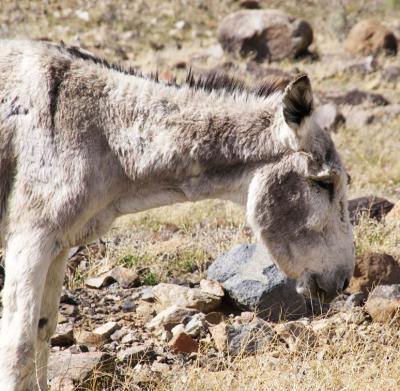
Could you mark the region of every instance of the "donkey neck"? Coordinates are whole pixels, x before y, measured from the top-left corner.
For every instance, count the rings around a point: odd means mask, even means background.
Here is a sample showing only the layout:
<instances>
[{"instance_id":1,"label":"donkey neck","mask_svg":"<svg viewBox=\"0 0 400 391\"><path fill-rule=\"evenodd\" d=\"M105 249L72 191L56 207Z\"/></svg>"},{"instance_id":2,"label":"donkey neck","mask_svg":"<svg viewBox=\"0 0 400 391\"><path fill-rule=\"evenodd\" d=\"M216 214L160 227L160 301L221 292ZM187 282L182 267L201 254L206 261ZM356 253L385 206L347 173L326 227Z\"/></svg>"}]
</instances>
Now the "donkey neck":
<instances>
[{"instance_id":1,"label":"donkey neck","mask_svg":"<svg viewBox=\"0 0 400 391\"><path fill-rule=\"evenodd\" d=\"M203 91L185 86L181 87L169 86L139 77L133 76L118 75L118 81L114 79L108 103L111 107L110 124L108 128L108 138L111 146L116 153L129 177L144 180L158 176L162 178L181 179L207 173L259 162L275 158L281 151L279 144L274 141L272 130L277 103L277 96L267 97L257 97L247 92L228 93L221 91Z\"/></svg>"}]
</instances>

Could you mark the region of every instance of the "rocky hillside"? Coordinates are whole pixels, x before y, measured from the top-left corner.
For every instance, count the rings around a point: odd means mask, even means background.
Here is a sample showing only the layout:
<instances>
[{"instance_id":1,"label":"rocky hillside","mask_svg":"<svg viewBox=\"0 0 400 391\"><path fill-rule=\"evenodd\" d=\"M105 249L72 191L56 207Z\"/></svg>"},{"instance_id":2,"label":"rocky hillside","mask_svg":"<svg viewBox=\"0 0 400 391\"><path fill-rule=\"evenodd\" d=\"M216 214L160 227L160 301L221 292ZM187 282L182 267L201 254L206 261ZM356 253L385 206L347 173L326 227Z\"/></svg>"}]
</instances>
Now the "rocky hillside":
<instances>
[{"instance_id":1,"label":"rocky hillside","mask_svg":"<svg viewBox=\"0 0 400 391\"><path fill-rule=\"evenodd\" d=\"M303 71L310 75L318 105L318 121L333 137L351 176L349 207L356 238L357 266L348 290L329 305L304 299L294 291L294 282L283 276L259 250L239 208L229 203L212 201L163 208L120 219L106 236L86 247L71 250L56 335L52 339L49 380L52 390L289 390L393 390L400 384L399 341L400 271L400 66L398 50L400 34L400 4L397 0L351 1L242 0L96 1L81 0L51 1L4 1L0 8L0 37L46 39L78 45L110 60L141 69L145 74L158 70L162 80L180 79L190 68L199 73L215 70L236 75L251 84L271 75L290 76Z\"/></svg>"}]
</instances>

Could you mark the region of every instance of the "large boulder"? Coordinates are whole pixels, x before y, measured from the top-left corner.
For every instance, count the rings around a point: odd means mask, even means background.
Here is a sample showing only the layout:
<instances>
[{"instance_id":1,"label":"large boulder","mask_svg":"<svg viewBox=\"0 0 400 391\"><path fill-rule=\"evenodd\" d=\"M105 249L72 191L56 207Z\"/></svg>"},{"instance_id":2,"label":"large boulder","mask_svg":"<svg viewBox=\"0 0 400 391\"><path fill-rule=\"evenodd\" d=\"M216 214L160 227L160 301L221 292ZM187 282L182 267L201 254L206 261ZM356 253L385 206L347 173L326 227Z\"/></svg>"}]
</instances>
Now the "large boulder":
<instances>
[{"instance_id":1,"label":"large boulder","mask_svg":"<svg viewBox=\"0 0 400 391\"><path fill-rule=\"evenodd\" d=\"M218 257L208 269L208 279L215 280L221 282L230 300L239 308L243 310L257 311L260 318L276 321L282 318L293 319L305 314L306 310L304 298L296 292L296 280L289 279L274 265L265 248L257 244L243 244Z\"/></svg>"},{"instance_id":2,"label":"large boulder","mask_svg":"<svg viewBox=\"0 0 400 391\"><path fill-rule=\"evenodd\" d=\"M353 277L350 282L348 290L353 293L360 292L360 291L366 294L370 292L372 288L380 284L388 285L391 284L396 284L400 283L400 266L393 257L387 254L373 253L369 253L357 258Z\"/></svg>"},{"instance_id":3,"label":"large boulder","mask_svg":"<svg viewBox=\"0 0 400 391\"><path fill-rule=\"evenodd\" d=\"M237 54L243 57L252 56L258 61L266 60L271 61L282 60L286 58L294 58L307 52L308 48L313 40L313 31L309 23L303 20L299 19L277 10L243 10L228 15L222 21L219 26L217 34L219 41L226 52Z\"/></svg>"},{"instance_id":4,"label":"large boulder","mask_svg":"<svg viewBox=\"0 0 400 391\"><path fill-rule=\"evenodd\" d=\"M354 26L346 38L345 47L348 51L354 54L367 55L382 52L389 54L396 55L398 46L396 37L392 31L376 20L363 20Z\"/></svg>"}]
</instances>

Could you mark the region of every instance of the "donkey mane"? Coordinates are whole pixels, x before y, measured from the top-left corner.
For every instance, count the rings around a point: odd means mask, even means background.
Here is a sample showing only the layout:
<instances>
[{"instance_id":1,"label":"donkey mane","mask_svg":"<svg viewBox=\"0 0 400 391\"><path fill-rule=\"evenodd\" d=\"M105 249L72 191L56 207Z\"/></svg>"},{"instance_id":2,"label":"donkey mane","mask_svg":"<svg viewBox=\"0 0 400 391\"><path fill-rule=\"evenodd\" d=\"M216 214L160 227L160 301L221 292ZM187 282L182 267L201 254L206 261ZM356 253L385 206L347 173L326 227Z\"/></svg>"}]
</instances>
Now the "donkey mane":
<instances>
[{"instance_id":1,"label":"donkey mane","mask_svg":"<svg viewBox=\"0 0 400 391\"><path fill-rule=\"evenodd\" d=\"M186 85L193 89L208 92L218 92L231 94L238 93L249 93L259 97L267 97L276 92L280 92L284 90L291 80L289 78L274 76L269 76L252 86L248 85L244 80L221 71L207 71L204 75L196 74L191 67L187 72L186 76L182 84L179 84L176 76L164 84L179 88ZM95 55L90 52L76 46L71 46L61 42L60 47L67 51L73 58L81 59L127 75L139 77L159 83L160 83L158 71L149 75L145 75L139 70L132 67L124 67L123 65L110 62L104 58Z\"/></svg>"}]
</instances>

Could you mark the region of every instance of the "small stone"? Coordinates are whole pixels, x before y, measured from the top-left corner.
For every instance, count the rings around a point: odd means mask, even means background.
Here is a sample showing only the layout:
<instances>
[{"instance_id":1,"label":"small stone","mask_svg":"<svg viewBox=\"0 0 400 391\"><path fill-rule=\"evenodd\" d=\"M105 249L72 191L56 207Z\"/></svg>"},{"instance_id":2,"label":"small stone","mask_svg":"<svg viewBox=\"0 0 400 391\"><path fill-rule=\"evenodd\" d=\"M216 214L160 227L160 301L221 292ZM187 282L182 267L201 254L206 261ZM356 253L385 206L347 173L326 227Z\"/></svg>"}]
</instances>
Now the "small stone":
<instances>
[{"instance_id":1,"label":"small stone","mask_svg":"<svg viewBox=\"0 0 400 391\"><path fill-rule=\"evenodd\" d=\"M52 336L50 340L51 346L68 347L74 344L74 335L73 326L69 324L58 324L56 330L55 334Z\"/></svg>"},{"instance_id":2,"label":"small stone","mask_svg":"<svg viewBox=\"0 0 400 391\"><path fill-rule=\"evenodd\" d=\"M202 279L200 282L200 288L203 292L220 297L224 297L224 291L221 284L217 281L208 280Z\"/></svg>"},{"instance_id":3,"label":"small stone","mask_svg":"<svg viewBox=\"0 0 400 391\"><path fill-rule=\"evenodd\" d=\"M113 341L121 341L123 337L125 337L128 333L129 332L127 328L123 327L125 328L122 328L113 332L110 336L110 339Z\"/></svg>"},{"instance_id":4,"label":"small stone","mask_svg":"<svg viewBox=\"0 0 400 391\"><path fill-rule=\"evenodd\" d=\"M82 330L77 331L75 334L75 338L77 343L83 345L94 346L96 347L102 345L105 341L105 340L101 335L88 331L82 329Z\"/></svg>"},{"instance_id":5,"label":"small stone","mask_svg":"<svg viewBox=\"0 0 400 391\"><path fill-rule=\"evenodd\" d=\"M216 347L218 351L222 352L226 351L227 348L228 338L227 334L228 326L223 322L209 328L210 333L213 339L215 346Z\"/></svg>"},{"instance_id":6,"label":"small stone","mask_svg":"<svg viewBox=\"0 0 400 391\"><path fill-rule=\"evenodd\" d=\"M155 298L154 293L152 289L153 288L147 287L142 290L141 297L142 300L150 302L154 302Z\"/></svg>"},{"instance_id":7,"label":"small stone","mask_svg":"<svg viewBox=\"0 0 400 391\"><path fill-rule=\"evenodd\" d=\"M89 278L85 280L85 283L88 287L100 289L101 288L109 285L116 282L123 288L131 288L139 283L139 276L136 272L131 269L122 266L118 266L96 277Z\"/></svg>"},{"instance_id":8,"label":"small stone","mask_svg":"<svg viewBox=\"0 0 400 391\"><path fill-rule=\"evenodd\" d=\"M102 338L106 339L115 331L119 328L119 326L117 322L108 322L98 327L94 330L93 329L93 333L100 335Z\"/></svg>"},{"instance_id":9,"label":"small stone","mask_svg":"<svg viewBox=\"0 0 400 391\"><path fill-rule=\"evenodd\" d=\"M48 368L48 379L51 385L53 380L53 379L62 378L71 379L74 383L78 383L81 387L85 387L85 382L90 379L94 372L98 371L102 373L112 373L114 369L114 361L109 354L102 352L93 352L72 354L67 351L53 353L50 356Z\"/></svg>"},{"instance_id":10,"label":"small stone","mask_svg":"<svg viewBox=\"0 0 400 391\"><path fill-rule=\"evenodd\" d=\"M136 339L134 334L133 333L130 333L126 334L126 335L122 337L121 342L123 344L129 344L135 341Z\"/></svg>"},{"instance_id":11,"label":"small stone","mask_svg":"<svg viewBox=\"0 0 400 391\"><path fill-rule=\"evenodd\" d=\"M197 288L190 288L173 284L168 284L162 283L152 288L157 301L157 308L162 310L173 305L189 308L192 308L202 312L210 312L218 308L221 302L221 297L204 292Z\"/></svg>"},{"instance_id":12,"label":"small stone","mask_svg":"<svg viewBox=\"0 0 400 391\"><path fill-rule=\"evenodd\" d=\"M202 312L197 314L193 315L187 324L186 324L184 329L185 333L192 337L198 337L205 329L206 324L205 321L205 316Z\"/></svg>"},{"instance_id":13,"label":"small stone","mask_svg":"<svg viewBox=\"0 0 400 391\"><path fill-rule=\"evenodd\" d=\"M136 308L136 303L130 298L126 298L128 299L125 299L122 305L122 311L125 312L133 312Z\"/></svg>"},{"instance_id":14,"label":"small stone","mask_svg":"<svg viewBox=\"0 0 400 391\"><path fill-rule=\"evenodd\" d=\"M164 330L171 331L173 327L181 323L183 323L185 319L189 319L191 316L195 315L198 311L194 309L175 306L172 306L161 312L154 318L146 324L146 328L151 331L160 332Z\"/></svg>"},{"instance_id":15,"label":"small stone","mask_svg":"<svg viewBox=\"0 0 400 391\"><path fill-rule=\"evenodd\" d=\"M139 362L148 360L154 353L151 347L147 345L136 345L122 351L118 353L117 357L119 361L123 363L128 364L133 367L139 363Z\"/></svg>"},{"instance_id":16,"label":"small stone","mask_svg":"<svg viewBox=\"0 0 400 391\"><path fill-rule=\"evenodd\" d=\"M174 336L180 333L185 331L185 326L183 324L179 324L175 326L171 329L171 332L173 336Z\"/></svg>"},{"instance_id":17,"label":"small stone","mask_svg":"<svg viewBox=\"0 0 400 391\"><path fill-rule=\"evenodd\" d=\"M77 306L69 304L61 304L60 306L60 310L61 314L67 317L72 317L77 315L78 314L78 310Z\"/></svg>"},{"instance_id":18,"label":"small stone","mask_svg":"<svg viewBox=\"0 0 400 391\"><path fill-rule=\"evenodd\" d=\"M169 343L170 348L174 352L181 352L188 353L197 352L198 350L198 342L196 341L191 337L185 333L183 332L182 332L177 334L173 337Z\"/></svg>"},{"instance_id":19,"label":"small stone","mask_svg":"<svg viewBox=\"0 0 400 391\"><path fill-rule=\"evenodd\" d=\"M374 321L381 322L387 322L393 319L393 317L399 313L400 307L400 284L395 284L393 285L378 285L370 294L367 301L365 306L365 310L370 314Z\"/></svg>"}]
</instances>

